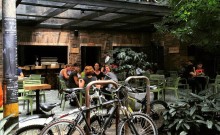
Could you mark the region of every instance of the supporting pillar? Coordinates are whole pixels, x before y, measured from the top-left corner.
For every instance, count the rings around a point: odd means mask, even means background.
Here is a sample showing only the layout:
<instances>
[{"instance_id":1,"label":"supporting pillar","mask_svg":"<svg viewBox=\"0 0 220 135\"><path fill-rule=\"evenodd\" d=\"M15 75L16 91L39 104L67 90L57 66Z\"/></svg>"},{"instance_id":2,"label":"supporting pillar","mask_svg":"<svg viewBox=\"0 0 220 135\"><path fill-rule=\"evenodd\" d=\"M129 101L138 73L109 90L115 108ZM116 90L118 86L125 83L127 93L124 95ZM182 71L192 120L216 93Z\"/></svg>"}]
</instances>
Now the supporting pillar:
<instances>
[{"instance_id":1,"label":"supporting pillar","mask_svg":"<svg viewBox=\"0 0 220 135\"><path fill-rule=\"evenodd\" d=\"M3 43L3 88L4 100L3 109L4 117L5 117L11 114L15 115L6 123L5 128L7 128L11 125L18 122L18 94L18 80L16 67L17 65L17 37L16 16L16 0L2 0L2 23Z\"/></svg>"}]
</instances>

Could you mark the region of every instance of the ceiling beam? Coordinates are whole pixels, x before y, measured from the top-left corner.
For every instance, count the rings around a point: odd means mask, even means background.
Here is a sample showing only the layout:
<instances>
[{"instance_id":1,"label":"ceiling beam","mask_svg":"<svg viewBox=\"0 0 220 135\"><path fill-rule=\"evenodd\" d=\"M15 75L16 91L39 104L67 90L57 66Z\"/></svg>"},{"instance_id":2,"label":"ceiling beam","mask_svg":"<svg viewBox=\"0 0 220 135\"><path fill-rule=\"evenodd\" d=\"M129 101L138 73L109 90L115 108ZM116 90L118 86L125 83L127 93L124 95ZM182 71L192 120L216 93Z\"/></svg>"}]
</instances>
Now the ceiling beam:
<instances>
[{"instance_id":1,"label":"ceiling beam","mask_svg":"<svg viewBox=\"0 0 220 135\"><path fill-rule=\"evenodd\" d=\"M82 20L91 20L98 17L112 12L113 11L119 10L120 9L112 8L108 8L104 9L106 11L104 12L100 12L102 13L97 12L90 14L79 19L82 19L77 21L72 21L67 23L61 26L64 28L69 27L69 26L78 24L82 22L84 21Z\"/></svg>"},{"instance_id":2,"label":"ceiling beam","mask_svg":"<svg viewBox=\"0 0 220 135\"><path fill-rule=\"evenodd\" d=\"M45 21L50 18L60 14L61 13L65 12L66 11L70 8L75 6L77 4L66 4L63 6L61 7L65 7L61 9L57 9L52 12L51 12L45 15L48 17L41 18L38 20L38 24L39 24Z\"/></svg>"},{"instance_id":3,"label":"ceiling beam","mask_svg":"<svg viewBox=\"0 0 220 135\"><path fill-rule=\"evenodd\" d=\"M143 21L136 23L129 24L121 26L114 27L114 29L126 29L138 27L144 27L150 25L152 23L156 22L161 21L162 18L155 18L151 19Z\"/></svg>"},{"instance_id":4,"label":"ceiling beam","mask_svg":"<svg viewBox=\"0 0 220 135\"><path fill-rule=\"evenodd\" d=\"M115 11L111 13L125 14L130 15L140 15L138 14L153 16L159 16L157 17L161 16L164 16L164 13L159 13L149 12L135 13L136 12L132 13L128 12L130 13L123 12ZM24 2L19 3L23 5L36 6L42 7L53 8L66 9L66 8L62 6L48 5L36 3ZM92 9L80 8L72 7L68 9L75 10L81 10L88 11L101 12L105 12L104 10L100 9ZM133 10L136 11L138 10Z\"/></svg>"},{"instance_id":5,"label":"ceiling beam","mask_svg":"<svg viewBox=\"0 0 220 135\"><path fill-rule=\"evenodd\" d=\"M105 0L43 0L46 1L50 1L57 2L68 3L77 4L88 5L95 6L106 7L122 9L138 10L141 11L159 12L163 12L168 13L170 12L170 8L169 10L168 6L163 6L158 4L148 3L150 2L143 3L133 2L121 1L111 0L113 1Z\"/></svg>"},{"instance_id":6,"label":"ceiling beam","mask_svg":"<svg viewBox=\"0 0 220 135\"><path fill-rule=\"evenodd\" d=\"M113 19L109 21L104 22L92 25L88 26L90 27L94 27L108 25L112 23L129 23L129 20L131 20L142 17L153 17L151 16L156 17L158 16L154 16L151 14L152 15L147 15L150 13L142 12L136 15L129 15L122 17L114 19ZM130 23L132 23L131 21Z\"/></svg>"}]
</instances>

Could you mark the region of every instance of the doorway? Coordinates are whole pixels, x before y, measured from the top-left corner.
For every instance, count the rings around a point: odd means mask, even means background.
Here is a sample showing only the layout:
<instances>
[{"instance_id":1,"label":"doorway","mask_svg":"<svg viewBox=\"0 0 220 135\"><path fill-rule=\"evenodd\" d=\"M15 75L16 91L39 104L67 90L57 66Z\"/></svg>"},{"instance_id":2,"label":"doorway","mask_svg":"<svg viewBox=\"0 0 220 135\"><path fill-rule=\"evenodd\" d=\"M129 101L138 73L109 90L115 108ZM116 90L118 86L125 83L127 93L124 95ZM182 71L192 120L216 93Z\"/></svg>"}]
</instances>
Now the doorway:
<instances>
[{"instance_id":1,"label":"doorway","mask_svg":"<svg viewBox=\"0 0 220 135\"><path fill-rule=\"evenodd\" d=\"M82 46L81 49L81 61L82 59L81 64L81 66L82 70L83 70L85 66L92 66L97 62L99 62L100 64L101 60L101 47Z\"/></svg>"}]
</instances>

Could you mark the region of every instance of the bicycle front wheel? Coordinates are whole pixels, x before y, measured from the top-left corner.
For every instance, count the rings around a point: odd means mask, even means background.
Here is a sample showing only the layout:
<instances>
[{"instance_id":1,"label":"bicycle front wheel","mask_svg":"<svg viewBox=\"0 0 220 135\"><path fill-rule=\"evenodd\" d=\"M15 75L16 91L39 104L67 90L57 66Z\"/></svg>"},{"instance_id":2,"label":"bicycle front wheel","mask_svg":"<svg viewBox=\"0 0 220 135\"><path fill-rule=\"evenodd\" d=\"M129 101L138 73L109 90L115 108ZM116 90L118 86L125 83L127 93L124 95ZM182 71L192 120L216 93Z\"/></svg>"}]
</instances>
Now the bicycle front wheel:
<instances>
[{"instance_id":1,"label":"bicycle front wheel","mask_svg":"<svg viewBox=\"0 0 220 135\"><path fill-rule=\"evenodd\" d=\"M158 135L158 132L155 124L151 118L147 115L142 113L132 113L131 117L130 118L120 122L120 123L118 127L118 135L125 135L123 134L130 135L136 135L134 134L143 135Z\"/></svg>"},{"instance_id":2,"label":"bicycle front wheel","mask_svg":"<svg viewBox=\"0 0 220 135\"><path fill-rule=\"evenodd\" d=\"M41 135L50 135L52 133L54 135L85 135L85 133L80 126L74 123L73 121L64 119L60 119L58 120L53 122L44 127L40 134Z\"/></svg>"}]
</instances>

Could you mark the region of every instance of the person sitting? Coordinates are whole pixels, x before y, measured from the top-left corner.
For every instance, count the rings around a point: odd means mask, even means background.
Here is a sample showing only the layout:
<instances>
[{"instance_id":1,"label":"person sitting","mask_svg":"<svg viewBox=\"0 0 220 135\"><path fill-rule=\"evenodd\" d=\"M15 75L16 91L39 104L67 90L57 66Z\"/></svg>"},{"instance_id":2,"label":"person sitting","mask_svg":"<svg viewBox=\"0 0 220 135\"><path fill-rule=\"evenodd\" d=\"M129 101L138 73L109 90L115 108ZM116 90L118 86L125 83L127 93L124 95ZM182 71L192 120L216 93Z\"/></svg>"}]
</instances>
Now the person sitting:
<instances>
[{"instance_id":1,"label":"person sitting","mask_svg":"<svg viewBox=\"0 0 220 135\"><path fill-rule=\"evenodd\" d=\"M77 88L79 86L79 82L78 73L80 71L80 67L78 63L76 63L72 65L72 71L70 75L69 76L68 82L67 85L68 88ZM77 103L74 99L70 99L69 105L70 104L72 106L76 106L77 104Z\"/></svg>"},{"instance_id":2,"label":"person sitting","mask_svg":"<svg viewBox=\"0 0 220 135\"><path fill-rule=\"evenodd\" d=\"M82 80L81 78L79 82L79 87L82 88L86 87L88 83L90 83L92 81L96 81L97 79L94 75L93 77L94 71L94 70L92 66L86 66L84 69L85 76Z\"/></svg>"},{"instance_id":3,"label":"person sitting","mask_svg":"<svg viewBox=\"0 0 220 135\"><path fill-rule=\"evenodd\" d=\"M205 75L203 67L203 64L202 63L198 63L197 66L196 71L195 69L196 75L197 76Z\"/></svg>"},{"instance_id":4,"label":"person sitting","mask_svg":"<svg viewBox=\"0 0 220 135\"><path fill-rule=\"evenodd\" d=\"M197 95L197 93L205 88L206 80L206 79L202 77L198 77L199 73L200 75L201 69L198 69L198 74L197 76L196 70L191 60L190 59L187 63L187 67L186 67L184 75L187 80L187 81L192 88L192 93L196 93Z\"/></svg>"},{"instance_id":5,"label":"person sitting","mask_svg":"<svg viewBox=\"0 0 220 135\"><path fill-rule=\"evenodd\" d=\"M80 64L76 63L72 65L72 71L70 75L69 76L68 83L67 87L70 88L75 88L79 86L79 80L78 73L80 69L79 65Z\"/></svg>"},{"instance_id":6,"label":"person sitting","mask_svg":"<svg viewBox=\"0 0 220 135\"><path fill-rule=\"evenodd\" d=\"M112 80L116 82L118 82L118 79L116 75L112 72L111 73L111 69L110 66L106 65L105 68L105 75L104 80ZM113 85L112 84L108 84L108 85L102 87L102 91L107 94L105 96L107 100L113 99L112 98L112 96L110 96L112 88L113 88Z\"/></svg>"},{"instance_id":7,"label":"person sitting","mask_svg":"<svg viewBox=\"0 0 220 135\"><path fill-rule=\"evenodd\" d=\"M100 66L100 64L99 63L95 63L94 68L94 72L93 76L96 76L98 80L103 80L104 79L104 75L102 71L101 73Z\"/></svg>"},{"instance_id":8,"label":"person sitting","mask_svg":"<svg viewBox=\"0 0 220 135\"><path fill-rule=\"evenodd\" d=\"M195 74L196 74L195 78L199 85L198 86L198 91L204 90L207 82L207 78L205 77L205 73L203 68L203 64L202 63L198 63L195 70Z\"/></svg>"},{"instance_id":9,"label":"person sitting","mask_svg":"<svg viewBox=\"0 0 220 135\"><path fill-rule=\"evenodd\" d=\"M20 79L24 78L24 75L21 68L17 67L17 73L18 79Z\"/></svg>"},{"instance_id":10,"label":"person sitting","mask_svg":"<svg viewBox=\"0 0 220 135\"><path fill-rule=\"evenodd\" d=\"M59 78L65 81L66 85L67 85L68 82L67 81L69 78L70 73L71 74L72 69L70 64L67 64L64 69L61 70L59 74Z\"/></svg>"},{"instance_id":11,"label":"person sitting","mask_svg":"<svg viewBox=\"0 0 220 135\"><path fill-rule=\"evenodd\" d=\"M185 79L186 77L187 81L191 87L192 89L192 93L195 93L197 83L196 82L194 77L196 76L195 69L194 65L193 64L192 60L189 60L186 62L187 66L186 67L183 75Z\"/></svg>"}]
</instances>

